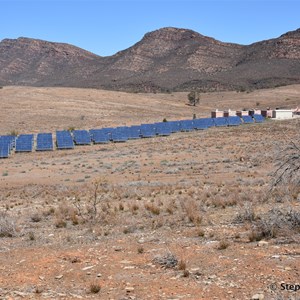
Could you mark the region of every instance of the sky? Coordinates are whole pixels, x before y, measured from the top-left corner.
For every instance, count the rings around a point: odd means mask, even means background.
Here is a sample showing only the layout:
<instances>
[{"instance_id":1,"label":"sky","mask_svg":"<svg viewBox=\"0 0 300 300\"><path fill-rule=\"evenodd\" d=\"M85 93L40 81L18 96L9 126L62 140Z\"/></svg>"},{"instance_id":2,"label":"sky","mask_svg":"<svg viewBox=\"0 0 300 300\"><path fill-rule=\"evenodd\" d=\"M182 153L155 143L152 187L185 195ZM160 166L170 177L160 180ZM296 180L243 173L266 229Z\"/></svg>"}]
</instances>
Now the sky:
<instances>
[{"instance_id":1,"label":"sky","mask_svg":"<svg viewBox=\"0 0 300 300\"><path fill-rule=\"evenodd\" d=\"M7 38L29 37L48 41L69 43L102 56L112 55L133 45L143 38L145 33L164 27L175 27L189 29L224 42L232 42L246 45L255 42L280 36L288 31L295 30L300 27L300 0L179 0L67 0L63 1L57 0L37 0L33 1L25 0L0 0L0 40Z\"/></svg>"}]
</instances>

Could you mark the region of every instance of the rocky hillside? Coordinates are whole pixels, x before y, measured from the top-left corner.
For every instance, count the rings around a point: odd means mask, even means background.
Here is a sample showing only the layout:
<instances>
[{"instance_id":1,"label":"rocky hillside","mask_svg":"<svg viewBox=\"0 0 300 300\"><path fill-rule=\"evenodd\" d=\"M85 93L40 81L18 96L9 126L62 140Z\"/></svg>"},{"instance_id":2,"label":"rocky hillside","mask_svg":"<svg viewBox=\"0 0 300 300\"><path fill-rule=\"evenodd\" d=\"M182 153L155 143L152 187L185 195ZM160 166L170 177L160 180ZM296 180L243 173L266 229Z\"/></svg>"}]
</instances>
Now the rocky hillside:
<instances>
[{"instance_id":1,"label":"rocky hillside","mask_svg":"<svg viewBox=\"0 0 300 300\"><path fill-rule=\"evenodd\" d=\"M277 38L256 43L246 46L229 43L224 43L190 30L167 27L146 34L143 39L131 47L108 57L101 57L71 45L24 38L19 38L15 40L5 39L0 44L0 85L62 86L87 87L93 87L117 90L142 91L146 92L176 90L188 90L194 87L204 90L223 90L261 88L296 83L300 83L300 29L284 34Z\"/></svg>"}]
</instances>

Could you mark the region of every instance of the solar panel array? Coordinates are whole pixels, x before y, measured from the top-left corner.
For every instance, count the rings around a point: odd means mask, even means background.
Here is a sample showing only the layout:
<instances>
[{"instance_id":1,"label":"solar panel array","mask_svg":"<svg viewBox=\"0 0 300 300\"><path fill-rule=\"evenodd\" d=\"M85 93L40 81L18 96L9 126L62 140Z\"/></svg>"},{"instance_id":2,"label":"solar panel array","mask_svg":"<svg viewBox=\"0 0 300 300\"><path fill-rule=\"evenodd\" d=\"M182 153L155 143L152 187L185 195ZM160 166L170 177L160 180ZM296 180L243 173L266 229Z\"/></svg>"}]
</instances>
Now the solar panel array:
<instances>
[{"instance_id":1,"label":"solar panel array","mask_svg":"<svg viewBox=\"0 0 300 300\"><path fill-rule=\"evenodd\" d=\"M144 138L148 138L156 136L156 132L155 125L153 124L141 124L140 128L141 132L141 136Z\"/></svg>"},{"instance_id":2,"label":"solar panel array","mask_svg":"<svg viewBox=\"0 0 300 300\"><path fill-rule=\"evenodd\" d=\"M15 149L16 152L32 152L33 148L34 136L33 134L21 134L23 135L19 135L16 140Z\"/></svg>"},{"instance_id":3,"label":"solar panel array","mask_svg":"<svg viewBox=\"0 0 300 300\"><path fill-rule=\"evenodd\" d=\"M37 139L36 150L39 151L49 151L53 150L53 142L52 133L40 133L37 135Z\"/></svg>"},{"instance_id":4,"label":"solar panel array","mask_svg":"<svg viewBox=\"0 0 300 300\"><path fill-rule=\"evenodd\" d=\"M228 117L217 117L219 118L214 118L214 122L216 127L228 126L228 120L227 122Z\"/></svg>"},{"instance_id":5,"label":"solar panel array","mask_svg":"<svg viewBox=\"0 0 300 300\"><path fill-rule=\"evenodd\" d=\"M72 149L74 148L74 144L72 136L70 132L65 130L63 131L56 131L56 137L57 149Z\"/></svg>"},{"instance_id":6,"label":"solar panel array","mask_svg":"<svg viewBox=\"0 0 300 300\"><path fill-rule=\"evenodd\" d=\"M110 133L109 133L102 129L92 129L88 132L90 132L91 138L93 143L96 144L102 144L110 142Z\"/></svg>"},{"instance_id":7,"label":"solar panel array","mask_svg":"<svg viewBox=\"0 0 300 300\"><path fill-rule=\"evenodd\" d=\"M230 116L228 117L227 118L228 126L236 126L241 125L242 121L240 118L241 117L235 116Z\"/></svg>"},{"instance_id":8,"label":"solar panel array","mask_svg":"<svg viewBox=\"0 0 300 300\"><path fill-rule=\"evenodd\" d=\"M0 158L8 158L10 154L9 148L8 145L4 146L6 145L1 145L0 148Z\"/></svg>"},{"instance_id":9,"label":"solar panel array","mask_svg":"<svg viewBox=\"0 0 300 300\"><path fill-rule=\"evenodd\" d=\"M3 136L0 136L0 158L8 158L10 154L12 149L14 148L15 144L15 136L7 135Z\"/></svg>"},{"instance_id":10,"label":"solar panel array","mask_svg":"<svg viewBox=\"0 0 300 300\"><path fill-rule=\"evenodd\" d=\"M170 129L171 133L175 133L180 131L180 125L179 121L168 121L167 123Z\"/></svg>"},{"instance_id":11,"label":"solar panel array","mask_svg":"<svg viewBox=\"0 0 300 300\"><path fill-rule=\"evenodd\" d=\"M114 142L126 142L128 140L129 136L128 130L127 128L129 127L116 127L118 128L114 128L111 132L111 140Z\"/></svg>"},{"instance_id":12,"label":"solar panel array","mask_svg":"<svg viewBox=\"0 0 300 300\"><path fill-rule=\"evenodd\" d=\"M69 131L65 130L56 132L56 149L73 149L75 145L103 144L111 142L123 142L132 139L148 138L158 136L168 136L174 133L183 131L184 132L207 129L211 127L232 126L237 126L241 124L260 123L264 121L264 116L255 114L252 116L244 116L240 117L236 116L213 118L203 118L199 119L161 122L150 124L146 124L127 126L123 126L112 128L107 128L84 130L79 130ZM32 152L34 149L34 134L22 134L17 137L10 135L6 135L0 136L0 158L8 158L14 148L16 152ZM36 140L36 151L50 151L54 149L54 143L52 133L38 133Z\"/></svg>"},{"instance_id":13,"label":"solar panel array","mask_svg":"<svg viewBox=\"0 0 300 300\"><path fill-rule=\"evenodd\" d=\"M129 139L140 139L141 137L141 131L140 126L136 125L135 125L128 127L129 129L128 128L129 132Z\"/></svg>"},{"instance_id":14,"label":"solar panel array","mask_svg":"<svg viewBox=\"0 0 300 300\"><path fill-rule=\"evenodd\" d=\"M90 145L91 143L91 136L89 132L85 130L74 130L73 133L73 138L76 145Z\"/></svg>"},{"instance_id":15,"label":"solar panel array","mask_svg":"<svg viewBox=\"0 0 300 300\"><path fill-rule=\"evenodd\" d=\"M262 123L264 121L264 117L263 116L258 114L254 114L253 117L256 123Z\"/></svg>"},{"instance_id":16,"label":"solar panel array","mask_svg":"<svg viewBox=\"0 0 300 300\"><path fill-rule=\"evenodd\" d=\"M167 123L169 122L159 122L161 123L156 123L154 124L156 132L156 135L161 136L168 136L172 133L171 126Z\"/></svg>"},{"instance_id":17,"label":"solar panel array","mask_svg":"<svg viewBox=\"0 0 300 300\"><path fill-rule=\"evenodd\" d=\"M194 121L192 120L184 120L180 121L180 123L181 131L185 131L186 132L194 130Z\"/></svg>"},{"instance_id":18,"label":"solar panel array","mask_svg":"<svg viewBox=\"0 0 300 300\"><path fill-rule=\"evenodd\" d=\"M242 119L245 124L249 124L254 123L254 119L249 115L245 116L242 116Z\"/></svg>"}]
</instances>

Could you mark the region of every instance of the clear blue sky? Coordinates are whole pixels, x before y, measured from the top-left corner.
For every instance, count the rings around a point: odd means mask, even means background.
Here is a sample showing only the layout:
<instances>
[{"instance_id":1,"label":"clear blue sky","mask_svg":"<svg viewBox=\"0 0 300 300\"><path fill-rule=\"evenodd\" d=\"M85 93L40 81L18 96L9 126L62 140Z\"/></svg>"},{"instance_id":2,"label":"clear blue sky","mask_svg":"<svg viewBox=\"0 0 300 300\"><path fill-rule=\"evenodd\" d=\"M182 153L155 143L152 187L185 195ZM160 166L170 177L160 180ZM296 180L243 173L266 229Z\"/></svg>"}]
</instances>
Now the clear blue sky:
<instances>
[{"instance_id":1,"label":"clear blue sky","mask_svg":"<svg viewBox=\"0 0 300 300\"><path fill-rule=\"evenodd\" d=\"M288 31L294 30L300 27L300 0L231 0L212 0L208 1L196 0L112 0L42 0L30 1L0 0L0 39L9 38L27 37L72 44L103 56L110 55L127 48L139 41L146 32L169 26L191 29L205 35L210 36L225 42L233 42L243 44L248 44L265 39L274 38Z\"/></svg>"}]
</instances>

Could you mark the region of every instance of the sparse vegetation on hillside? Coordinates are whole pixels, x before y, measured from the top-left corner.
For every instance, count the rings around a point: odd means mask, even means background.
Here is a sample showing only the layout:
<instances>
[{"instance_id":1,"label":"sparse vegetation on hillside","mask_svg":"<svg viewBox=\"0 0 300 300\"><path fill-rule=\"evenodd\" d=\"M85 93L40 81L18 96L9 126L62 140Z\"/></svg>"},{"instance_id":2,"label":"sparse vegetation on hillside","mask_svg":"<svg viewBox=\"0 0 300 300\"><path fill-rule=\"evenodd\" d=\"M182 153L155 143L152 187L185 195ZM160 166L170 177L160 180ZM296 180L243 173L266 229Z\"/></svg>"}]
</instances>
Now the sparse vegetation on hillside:
<instances>
[{"instance_id":1,"label":"sparse vegetation on hillside","mask_svg":"<svg viewBox=\"0 0 300 300\"><path fill-rule=\"evenodd\" d=\"M300 82L299 65L299 31L296 30L285 35L267 41L263 41L244 46L215 40L188 29L173 28L167 27L147 33L143 39L131 47L109 57L101 57L71 45L50 42L27 38L5 39L0 42L0 69L6 68L1 78L3 84L16 85L25 83L29 85L46 86L70 86L86 88L100 88L114 90L149 93L158 92L189 91L196 86L203 91L218 91L244 89L248 90L253 89L270 88L287 84L295 84ZM22 61L22 67L16 70L14 66L14 61ZM55 51L55 56L46 55L51 51ZM34 79L29 75L35 73ZM185 51L177 51L183 47ZM140 61L134 65L132 61ZM46 68L39 68L42 64ZM194 38L186 38L190 35ZM88 80L85 74L89 74Z\"/></svg>"}]
</instances>

